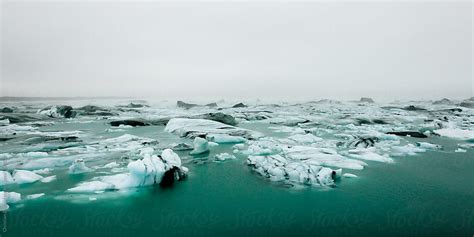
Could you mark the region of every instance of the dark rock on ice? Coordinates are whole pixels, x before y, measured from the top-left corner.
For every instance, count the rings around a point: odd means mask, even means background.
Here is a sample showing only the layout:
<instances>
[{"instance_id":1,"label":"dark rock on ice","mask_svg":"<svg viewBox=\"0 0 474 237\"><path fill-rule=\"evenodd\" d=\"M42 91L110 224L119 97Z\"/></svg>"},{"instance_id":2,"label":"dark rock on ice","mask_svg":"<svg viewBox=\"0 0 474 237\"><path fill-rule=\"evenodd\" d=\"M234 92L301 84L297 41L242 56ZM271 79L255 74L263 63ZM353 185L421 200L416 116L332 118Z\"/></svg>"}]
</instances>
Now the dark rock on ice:
<instances>
[{"instance_id":1,"label":"dark rock on ice","mask_svg":"<svg viewBox=\"0 0 474 237\"><path fill-rule=\"evenodd\" d=\"M136 103L135 103L132 102L124 107L129 108L138 108L149 107L148 105Z\"/></svg>"},{"instance_id":2,"label":"dark rock on ice","mask_svg":"<svg viewBox=\"0 0 474 237\"><path fill-rule=\"evenodd\" d=\"M127 119L125 120L121 120L111 121L110 124L111 126L115 126L126 125L135 127L138 126L146 126L150 125L150 124L146 122L141 120Z\"/></svg>"},{"instance_id":3,"label":"dark rock on ice","mask_svg":"<svg viewBox=\"0 0 474 237\"><path fill-rule=\"evenodd\" d=\"M196 118L206 119L215 121L223 123L229 125L235 126L237 123L234 117L230 115L221 112L217 112L215 113L209 113L197 116Z\"/></svg>"},{"instance_id":4,"label":"dark rock on ice","mask_svg":"<svg viewBox=\"0 0 474 237\"><path fill-rule=\"evenodd\" d=\"M198 106L200 106L196 104L186 103L182 101L177 101L177 107L181 108L188 109Z\"/></svg>"},{"instance_id":5,"label":"dark rock on ice","mask_svg":"<svg viewBox=\"0 0 474 237\"><path fill-rule=\"evenodd\" d=\"M460 103L459 106L465 107L468 108L474 108L474 97L472 97L470 98L465 100Z\"/></svg>"},{"instance_id":6,"label":"dark rock on ice","mask_svg":"<svg viewBox=\"0 0 474 237\"><path fill-rule=\"evenodd\" d=\"M1 109L0 112L3 113L13 113L14 112L13 109L12 109L8 107L5 107Z\"/></svg>"},{"instance_id":7,"label":"dark rock on ice","mask_svg":"<svg viewBox=\"0 0 474 237\"><path fill-rule=\"evenodd\" d=\"M87 106L80 107L75 110L77 110L79 114L83 115L98 116L116 116L119 114L110 111L110 110L105 108L93 105L85 105Z\"/></svg>"},{"instance_id":8,"label":"dark rock on ice","mask_svg":"<svg viewBox=\"0 0 474 237\"><path fill-rule=\"evenodd\" d=\"M74 118L76 115L76 111L74 111L72 107L68 105L59 105L57 106L49 106L40 110L38 113L43 114L49 117L55 118L59 117L70 118Z\"/></svg>"},{"instance_id":9,"label":"dark rock on ice","mask_svg":"<svg viewBox=\"0 0 474 237\"><path fill-rule=\"evenodd\" d=\"M426 138L428 137L424 134L420 132L416 131L395 131L391 132L387 132L386 134L390 134L400 136L407 136L419 138Z\"/></svg>"},{"instance_id":10,"label":"dark rock on ice","mask_svg":"<svg viewBox=\"0 0 474 237\"><path fill-rule=\"evenodd\" d=\"M163 187L168 187L173 185L174 181L176 181L184 179L186 177L186 173L178 167L175 166L165 172L160 183L160 186Z\"/></svg>"},{"instance_id":11,"label":"dark rock on ice","mask_svg":"<svg viewBox=\"0 0 474 237\"><path fill-rule=\"evenodd\" d=\"M194 147L190 145L185 143L181 143L179 144L178 144L172 147L172 150L177 151L181 151L192 150L193 148Z\"/></svg>"},{"instance_id":12,"label":"dark rock on ice","mask_svg":"<svg viewBox=\"0 0 474 237\"><path fill-rule=\"evenodd\" d=\"M218 107L217 103L213 102L215 103L211 103L204 105L207 107Z\"/></svg>"},{"instance_id":13,"label":"dark rock on ice","mask_svg":"<svg viewBox=\"0 0 474 237\"><path fill-rule=\"evenodd\" d=\"M373 99L371 98L366 97L362 97L359 102L368 103L375 103Z\"/></svg>"},{"instance_id":14,"label":"dark rock on ice","mask_svg":"<svg viewBox=\"0 0 474 237\"><path fill-rule=\"evenodd\" d=\"M242 103L239 103L234 105L233 104L232 108L243 108L248 106Z\"/></svg>"},{"instance_id":15,"label":"dark rock on ice","mask_svg":"<svg viewBox=\"0 0 474 237\"><path fill-rule=\"evenodd\" d=\"M449 100L450 99L444 98L440 100L438 100L433 102L433 105L449 105L453 103Z\"/></svg>"},{"instance_id":16,"label":"dark rock on ice","mask_svg":"<svg viewBox=\"0 0 474 237\"><path fill-rule=\"evenodd\" d=\"M412 105L405 107L402 109L409 111L426 111L426 109Z\"/></svg>"},{"instance_id":17,"label":"dark rock on ice","mask_svg":"<svg viewBox=\"0 0 474 237\"><path fill-rule=\"evenodd\" d=\"M49 120L52 118L39 114L33 114L15 113L10 113L6 114L1 114L0 116L0 120L8 119L10 123L14 124L15 123L19 123L32 122L44 120Z\"/></svg>"}]
</instances>

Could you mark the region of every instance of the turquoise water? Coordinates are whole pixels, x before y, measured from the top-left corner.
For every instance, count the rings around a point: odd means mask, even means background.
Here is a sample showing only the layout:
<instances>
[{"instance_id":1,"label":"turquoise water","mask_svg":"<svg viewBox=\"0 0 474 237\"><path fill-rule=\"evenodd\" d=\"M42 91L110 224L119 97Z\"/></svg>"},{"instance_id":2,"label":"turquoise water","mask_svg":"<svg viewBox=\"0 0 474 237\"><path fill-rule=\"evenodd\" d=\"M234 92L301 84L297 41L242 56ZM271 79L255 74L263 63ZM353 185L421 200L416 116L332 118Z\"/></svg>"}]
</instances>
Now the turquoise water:
<instances>
[{"instance_id":1,"label":"turquoise water","mask_svg":"<svg viewBox=\"0 0 474 237\"><path fill-rule=\"evenodd\" d=\"M269 181L254 173L246 166L244 157L223 162L204 162L215 153L231 151L231 145L221 145L211 152L208 157L192 158L181 151L180 155L190 170L189 178L168 188L154 187L139 188L128 194L114 198L106 198L86 203L74 202L75 196L57 191L60 198L49 195L10 209L7 214L7 230L3 236L179 236L206 236L215 235L238 236L435 236L472 236L474 228L474 162L472 148L466 153L453 153L430 151L413 156L395 158L394 164L372 162L362 171L352 171L358 178L344 180L334 188L295 188ZM16 188L20 190L26 188L32 193L48 190L64 190L81 181L89 180L94 174L86 174L72 177L57 171L58 181L47 184L34 184ZM430 138L425 141L443 145L445 150L454 150L457 145L456 141L440 138ZM132 133L138 133L142 136L156 136L163 127L136 128ZM83 125L88 128L101 125Z\"/></svg>"}]
</instances>

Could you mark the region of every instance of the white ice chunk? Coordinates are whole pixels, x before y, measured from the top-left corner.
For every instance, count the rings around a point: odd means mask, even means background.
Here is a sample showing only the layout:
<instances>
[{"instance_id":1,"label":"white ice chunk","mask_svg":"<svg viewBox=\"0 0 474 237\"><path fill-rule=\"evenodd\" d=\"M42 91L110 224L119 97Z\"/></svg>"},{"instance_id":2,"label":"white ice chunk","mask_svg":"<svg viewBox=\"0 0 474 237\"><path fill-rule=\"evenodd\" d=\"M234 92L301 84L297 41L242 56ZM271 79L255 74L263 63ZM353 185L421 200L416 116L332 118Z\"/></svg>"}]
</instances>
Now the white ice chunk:
<instances>
[{"instance_id":1,"label":"white ice chunk","mask_svg":"<svg viewBox=\"0 0 474 237\"><path fill-rule=\"evenodd\" d=\"M166 163L169 168L176 167L181 167L181 160L180 158L173 150L169 149L165 149L164 151L163 149L161 156L162 158Z\"/></svg>"},{"instance_id":2,"label":"white ice chunk","mask_svg":"<svg viewBox=\"0 0 474 237\"><path fill-rule=\"evenodd\" d=\"M198 137L196 137L193 142L194 149L190 152L191 155L195 155L204 153L209 151L208 142L206 139Z\"/></svg>"},{"instance_id":3,"label":"white ice chunk","mask_svg":"<svg viewBox=\"0 0 474 237\"><path fill-rule=\"evenodd\" d=\"M100 181L89 181L91 182L86 182L82 183L77 186L73 188L68 189L69 192L84 193L92 193L98 191L105 191L114 189L114 185L109 183L107 183Z\"/></svg>"},{"instance_id":4,"label":"white ice chunk","mask_svg":"<svg viewBox=\"0 0 474 237\"><path fill-rule=\"evenodd\" d=\"M31 171L23 170L15 170L13 173L13 178L15 181L15 183L19 184L32 183L42 179L43 177Z\"/></svg>"},{"instance_id":5,"label":"white ice chunk","mask_svg":"<svg viewBox=\"0 0 474 237\"><path fill-rule=\"evenodd\" d=\"M15 182L11 174L9 173L11 172L5 171L0 171L0 185L6 185L11 184Z\"/></svg>"},{"instance_id":6,"label":"white ice chunk","mask_svg":"<svg viewBox=\"0 0 474 237\"><path fill-rule=\"evenodd\" d=\"M408 144L404 146L396 146L392 147L391 152L392 152L391 155L394 156L400 156L415 155L420 152L425 152L426 150L415 146L412 144Z\"/></svg>"},{"instance_id":7,"label":"white ice chunk","mask_svg":"<svg viewBox=\"0 0 474 237\"><path fill-rule=\"evenodd\" d=\"M474 130L466 130L455 128L443 128L445 129L440 129L433 131L436 133L441 136L450 137L450 138L466 140L474 139Z\"/></svg>"},{"instance_id":8,"label":"white ice chunk","mask_svg":"<svg viewBox=\"0 0 474 237\"><path fill-rule=\"evenodd\" d=\"M215 159L219 161L229 160L232 159L236 159L236 157L235 156L228 153L222 153L215 155Z\"/></svg>"},{"instance_id":9,"label":"white ice chunk","mask_svg":"<svg viewBox=\"0 0 474 237\"><path fill-rule=\"evenodd\" d=\"M29 200L33 199L36 199L41 197L45 195L45 193L37 193L39 194L34 194L28 195L27 194L26 199L31 199Z\"/></svg>"},{"instance_id":10,"label":"white ice chunk","mask_svg":"<svg viewBox=\"0 0 474 237\"><path fill-rule=\"evenodd\" d=\"M17 202L21 201L21 194L14 192L7 192L1 191L0 194L0 211L5 211L9 209L9 204L17 203Z\"/></svg>"},{"instance_id":11,"label":"white ice chunk","mask_svg":"<svg viewBox=\"0 0 474 237\"><path fill-rule=\"evenodd\" d=\"M348 173L344 173L343 176L345 178L357 178L358 176L354 174Z\"/></svg>"},{"instance_id":12,"label":"white ice chunk","mask_svg":"<svg viewBox=\"0 0 474 237\"><path fill-rule=\"evenodd\" d=\"M371 147L369 148L361 148L353 149L348 151L348 155L353 158L361 159L366 160L382 162L388 163L392 163L394 162L392 158L391 158L387 155L381 155L376 153L375 151L375 147Z\"/></svg>"},{"instance_id":13,"label":"white ice chunk","mask_svg":"<svg viewBox=\"0 0 474 237\"><path fill-rule=\"evenodd\" d=\"M51 175L53 176L49 176L44 178L40 180L42 183L48 183L53 181L56 180L56 175Z\"/></svg>"},{"instance_id":14,"label":"white ice chunk","mask_svg":"<svg viewBox=\"0 0 474 237\"><path fill-rule=\"evenodd\" d=\"M82 159L76 159L73 163L69 168L69 173L72 174L78 174L82 173L91 172L92 170L92 169L86 166L84 160Z\"/></svg>"},{"instance_id":15,"label":"white ice chunk","mask_svg":"<svg viewBox=\"0 0 474 237\"><path fill-rule=\"evenodd\" d=\"M458 148L454 151L457 153L463 153L467 152L467 150L460 148Z\"/></svg>"},{"instance_id":16,"label":"white ice chunk","mask_svg":"<svg viewBox=\"0 0 474 237\"><path fill-rule=\"evenodd\" d=\"M441 145L434 144L426 142L416 142L417 146L423 149L437 150L442 148Z\"/></svg>"}]
</instances>

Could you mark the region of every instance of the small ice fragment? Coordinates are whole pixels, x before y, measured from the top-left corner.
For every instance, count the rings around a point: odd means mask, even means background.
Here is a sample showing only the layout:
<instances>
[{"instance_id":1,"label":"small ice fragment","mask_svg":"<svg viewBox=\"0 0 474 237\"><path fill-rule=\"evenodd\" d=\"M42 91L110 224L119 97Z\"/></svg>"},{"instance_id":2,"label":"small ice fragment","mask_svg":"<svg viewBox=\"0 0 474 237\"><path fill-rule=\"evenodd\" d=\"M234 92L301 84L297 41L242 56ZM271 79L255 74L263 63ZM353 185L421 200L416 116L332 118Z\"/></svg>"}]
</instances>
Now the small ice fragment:
<instances>
[{"instance_id":1,"label":"small ice fragment","mask_svg":"<svg viewBox=\"0 0 474 237\"><path fill-rule=\"evenodd\" d=\"M92 169L86 166L83 159L76 159L73 163L69 168L69 173L72 174L78 174L87 172L91 172L92 170Z\"/></svg>"},{"instance_id":2,"label":"small ice fragment","mask_svg":"<svg viewBox=\"0 0 474 237\"><path fill-rule=\"evenodd\" d=\"M459 148L458 148L454 151L458 153L463 153L467 152L467 150Z\"/></svg>"},{"instance_id":3,"label":"small ice fragment","mask_svg":"<svg viewBox=\"0 0 474 237\"><path fill-rule=\"evenodd\" d=\"M196 137L193 142L194 148L190 153L191 155L195 155L204 153L209 151L208 142L206 139L198 137Z\"/></svg>"},{"instance_id":4,"label":"small ice fragment","mask_svg":"<svg viewBox=\"0 0 474 237\"><path fill-rule=\"evenodd\" d=\"M215 155L215 159L219 161L230 160L228 159L233 159L237 158L235 156L228 153L223 153Z\"/></svg>"},{"instance_id":5,"label":"small ice fragment","mask_svg":"<svg viewBox=\"0 0 474 237\"><path fill-rule=\"evenodd\" d=\"M416 145L421 148L426 149L430 149L435 150L440 149L443 147L440 145L434 144L426 142L417 142Z\"/></svg>"},{"instance_id":6,"label":"small ice fragment","mask_svg":"<svg viewBox=\"0 0 474 237\"><path fill-rule=\"evenodd\" d=\"M34 194L28 195L27 194L26 199L31 199L29 200L33 199L36 199L45 195L44 193L37 193L39 194Z\"/></svg>"},{"instance_id":7,"label":"small ice fragment","mask_svg":"<svg viewBox=\"0 0 474 237\"><path fill-rule=\"evenodd\" d=\"M349 173L344 173L343 176L345 178L354 178L359 177L357 175Z\"/></svg>"}]
</instances>

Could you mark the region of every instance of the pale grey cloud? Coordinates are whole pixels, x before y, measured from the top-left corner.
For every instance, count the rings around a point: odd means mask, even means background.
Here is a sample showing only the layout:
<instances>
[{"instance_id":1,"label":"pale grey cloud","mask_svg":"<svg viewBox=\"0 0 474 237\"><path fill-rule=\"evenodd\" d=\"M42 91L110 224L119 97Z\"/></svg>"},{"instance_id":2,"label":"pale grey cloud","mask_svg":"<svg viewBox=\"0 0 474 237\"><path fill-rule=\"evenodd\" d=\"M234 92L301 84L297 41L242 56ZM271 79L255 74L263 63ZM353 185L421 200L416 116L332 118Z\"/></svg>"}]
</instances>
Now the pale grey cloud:
<instances>
[{"instance_id":1,"label":"pale grey cloud","mask_svg":"<svg viewBox=\"0 0 474 237\"><path fill-rule=\"evenodd\" d=\"M1 95L6 96L125 96L168 98L338 98L345 99L367 96L392 99L449 97L458 98L473 96L472 57L472 2L361 2L349 3L311 2L289 3L268 1L257 3L245 2L223 3L201 2L195 3L177 2L90 2L86 1L64 2L2 2L2 64Z\"/></svg>"}]
</instances>

